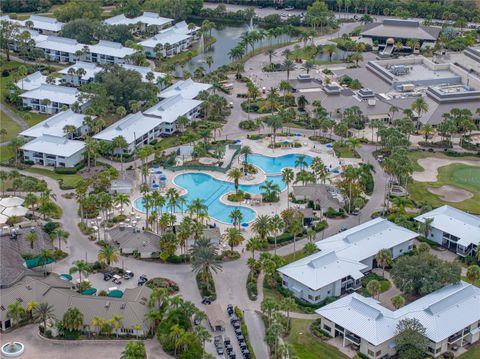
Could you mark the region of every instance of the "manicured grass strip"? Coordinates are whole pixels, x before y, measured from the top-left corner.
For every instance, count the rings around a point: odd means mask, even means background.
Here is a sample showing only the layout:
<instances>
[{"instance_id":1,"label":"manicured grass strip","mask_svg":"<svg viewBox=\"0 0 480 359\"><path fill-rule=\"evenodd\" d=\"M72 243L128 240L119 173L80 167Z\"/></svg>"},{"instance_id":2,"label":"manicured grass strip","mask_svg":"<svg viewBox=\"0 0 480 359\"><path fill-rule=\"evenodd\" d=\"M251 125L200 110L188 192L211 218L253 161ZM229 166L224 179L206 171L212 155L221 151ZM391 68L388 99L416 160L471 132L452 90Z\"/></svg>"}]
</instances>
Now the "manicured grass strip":
<instances>
[{"instance_id":1,"label":"manicured grass strip","mask_svg":"<svg viewBox=\"0 0 480 359\"><path fill-rule=\"evenodd\" d=\"M58 174L50 170L40 168L32 167L25 170L29 172L38 174L49 177L56 180L60 182L60 187L63 189L71 189L75 187L78 182L83 178L76 174Z\"/></svg>"},{"instance_id":2,"label":"manicured grass strip","mask_svg":"<svg viewBox=\"0 0 480 359\"><path fill-rule=\"evenodd\" d=\"M477 343L477 344L473 346L465 353L459 356L458 359L476 359L480 358L480 343Z\"/></svg>"},{"instance_id":3,"label":"manicured grass strip","mask_svg":"<svg viewBox=\"0 0 480 359\"><path fill-rule=\"evenodd\" d=\"M21 131L21 127L14 121L5 113L2 111L0 111L1 125L1 129L6 129L7 133L5 136L0 136L0 142L4 142L9 141L13 138Z\"/></svg>"},{"instance_id":4,"label":"manicured grass strip","mask_svg":"<svg viewBox=\"0 0 480 359\"><path fill-rule=\"evenodd\" d=\"M311 320L297 319L291 319L291 327L290 334L285 338L285 342L291 345L294 349L296 357L300 359L347 359L348 357L342 353L336 348L314 336L310 331L310 326L313 321Z\"/></svg>"},{"instance_id":5,"label":"manicured grass strip","mask_svg":"<svg viewBox=\"0 0 480 359\"><path fill-rule=\"evenodd\" d=\"M10 145L5 145L0 147L0 162L4 162L9 160L14 157L14 150L12 146Z\"/></svg>"}]
</instances>

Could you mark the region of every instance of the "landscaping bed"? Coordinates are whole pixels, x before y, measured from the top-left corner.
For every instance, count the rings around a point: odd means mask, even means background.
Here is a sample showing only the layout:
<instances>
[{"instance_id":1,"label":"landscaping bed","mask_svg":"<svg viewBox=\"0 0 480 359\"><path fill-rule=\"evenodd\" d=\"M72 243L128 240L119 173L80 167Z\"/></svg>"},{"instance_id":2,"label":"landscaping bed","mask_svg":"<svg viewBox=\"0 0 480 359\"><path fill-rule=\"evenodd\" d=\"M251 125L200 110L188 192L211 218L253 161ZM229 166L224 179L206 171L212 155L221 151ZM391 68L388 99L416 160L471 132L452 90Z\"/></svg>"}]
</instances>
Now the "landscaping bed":
<instances>
[{"instance_id":1,"label":"landscaping bed","mask_svg":"<svg viewBox=\"0 0 480 359\"><path fill-rule=\"evenodd\" d=\"M151 289L158 288L166 288L168 291L169 295L172 295L178 293L179 289L178 284L175 282L169 279L161 277L156 277L149 280L144 285Z\"/></svg>"}]
</instances>

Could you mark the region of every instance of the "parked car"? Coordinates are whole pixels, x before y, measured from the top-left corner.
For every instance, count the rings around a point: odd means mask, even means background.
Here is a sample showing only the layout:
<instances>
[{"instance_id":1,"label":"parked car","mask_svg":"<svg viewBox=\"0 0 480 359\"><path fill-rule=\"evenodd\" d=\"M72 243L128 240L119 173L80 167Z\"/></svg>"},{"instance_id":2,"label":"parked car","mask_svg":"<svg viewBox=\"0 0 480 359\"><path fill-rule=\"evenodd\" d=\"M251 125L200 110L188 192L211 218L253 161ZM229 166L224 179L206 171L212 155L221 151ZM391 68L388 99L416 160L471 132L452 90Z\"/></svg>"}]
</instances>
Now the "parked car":
<instances>
[{"instance_id":1,"label":"parked car","mask_svg":"<svg viewBox=\"0 0 480 359\"><path fill-rule=\"evenodd\" d=\"M235 330L240 329L241 327L241 325L239 321L236 321L233 323L232 324Z\"/></svg>"},{"instance_id":2,"label":"parked car","mask_svg":"<svg viewBox=\"0 0 480 359\"><path fill-rule=\"evenodd\" d=\"M129 280L129 279L134 277L134 273L132 271L128 270L127 269L124 273L123 277L125 280Z\"/></svg>"},{"instance_id":3,"label":"parked car","mask_svg":"<svg viewBox=\"0 0 480 359\"><path fill-rule=\"evenodd\" d=\"M230 322L231 322L232 325L234 322L239 322L239 318L235 315L232 315L231 318Z\"/></svg>"},{"instance_id":4,"label":"parked car","mask_svg":"<svg viewBox=\"0 0 480 359\"><path fill-rule=\"evenodd\" d=\"M222 342L223 344L222 336L219 335L214 337L214 343L216 350L216 351L218 355L223 355L224 353L223 346Z\"/></svg>"},{"instance_id":5,"label":"parked car","mask_svg":"<svg viewBox=\"0 0 480 359\"><path fill-rule=\"evenodd\" d=\"M231 359L236 359L236 355L233 351L229 353L228 358Z\"/></svg>"},{"instance_id":6,"label":"parked car","mask_svg":"<svg viewBox=\"0 0 480 359\"><path fill-rule=\"evenodd\" d=\"M237 339L239 343L242 342L246 341L245 340L242 334L238 335L237 334Z\"/></svg>"},{"instance_id":7,"label":"parked car","mask_svg":"<svg viewBox=\"0 0 480 359\"><path fill-rule=\"evenodd\" d=\"M115 274L114 276L113 274L113 278L112 282L116 284L120 284L122 283L121 279L123 278L119 275Z\"/></svg>"},{"instance_id":8,"label":"parked car","mask_svg":"<svg viewBox=\"0 0 480 359\"><path fill-rule=\"evenodd\" d=\"M294 7L290 6L289 7L285 7L284 11L285 10L286 11L290 11L294 10Z\"/></svg>"},{"instance_id":9,"label":"parked car","mask_svg":"<svg viewBox=\"0 0 480 359\"><path fill-rule=\"evenodd\" d=\"M234 310L232 305L230 304L228 304L227 307L227 312L229 316L233 315L234 314Z\"/></svg>"},{"instance_id":10,"label":"parked car","mask_svg":"<svg viewBox=\"0 0 480 359\"><path fill-rule=\"evenodd\" d=\"M104 281L109 281L111 280L113 276L112 273L108 272L105 272L104 275Z\"/></svg>"},{"instance_id":11,"label":"parked car","mask_svg":"<svg viewBox=\"0 0 480 359\"><path fill-rule=\"evenodd\" d=\"M137 286L141 286L144 285L147 281L148 283L148 279L146 275L141 275L138 280L137 284L139 285Z\"/></svg>"},{"instance_id":12,"label":"parked car","mask_svg":"<svg viewBox=\"0 0 480 359\"><path fill-rule=\"evenodd\" d=\"M206 297L205 296L202 300L202 304L208 305L212 303L211 302L210 298Z\"/></svg>"}]
</instances>

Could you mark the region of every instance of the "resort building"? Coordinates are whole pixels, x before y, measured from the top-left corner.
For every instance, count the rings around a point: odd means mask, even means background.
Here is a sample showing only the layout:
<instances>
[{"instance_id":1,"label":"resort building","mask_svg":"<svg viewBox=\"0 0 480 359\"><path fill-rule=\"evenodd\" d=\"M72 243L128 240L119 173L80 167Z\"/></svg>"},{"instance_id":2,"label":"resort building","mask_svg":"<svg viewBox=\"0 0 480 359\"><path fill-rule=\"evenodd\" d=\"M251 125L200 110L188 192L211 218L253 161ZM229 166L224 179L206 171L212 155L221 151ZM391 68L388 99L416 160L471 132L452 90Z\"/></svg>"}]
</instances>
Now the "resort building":
<instances>
[{"instance_id":1,"label":"resort building","mask_svg":"<svg viewBox=\"0 0 480 359\"><path fill-rule=\"evenodd\" d=\"M89 45L89 52L85 56L86 61L102 64L121 64L127 62L128 56L132 55L137 51L131 48L125 47L120 43L102 40L100 40L98 44L94 45Z\"/></svg>"},{"instance_id":2,"label":"resort building","mask_svg":"<svg viewBox=\"0 0 480 359\"><path fill-rule=\"evenodd\" d=\"M158 57L159 55L156 50L158 44L160 56L169 57L179 53L187 49L191 44L193 40L193 36L188 31L187 27L177 27L176 25L161 31L157 35L140 42L139 45L143 47L146 56L152 58Z\"/></svg>"},{"instance_id":3,"label":"resort building","mask_svg":"<svg viewBox=\"0 0 480 359\"><path fill-rule=\"evenodd\" d=\"M84 316L84 324L81 331L87 333L97 333L99 329L91 325L92 320L97 316L109 320L115 315L121 315L120 328L115 332L122 336L127 334L145 336L151 328L145 318L148 309L148 300L152 290L145 286L126 289L120 298L91 295L83 295L71 289L73 284L53 274L47 277L26 276L11 287L0 290L2 301L0 316L0 326L3 331L11 328L13 324L8 315L7 306L16 302L20 301L24 309L29 302L34 301L41 303L47 303L53 308L55 320L61 320L68 308L77 307ZM138 325L142 326L138 331L133 328Z\"/></svg>"},{"instance_id":4,"label":"resort building","mask_svg":"<svg viewBox=\"0 0 480 359\"><path fill-rule=\"evenodd\" d=\"M480 243L480 217L472 215L450 206L446 205L420 215L414 219L420 223L425 223L427 219L432 219L430 226L428 239L438 243L439 244L462 257L475 255Z\"/></svg>"},{"instance_id":5,"label":"resort building","mask_svg":"<svg viewBox=\"0 0 480 359\"><path fill-rule=\"evenodd\" d=\"M189 119L193 119L198 115L202 101L186 99L179 95L177 95L162 101L145 111L128 115L94 136L96 140L110 141L119 136L123 136L129 145L124 153L132 153L138 148L150 143L162 136L173 134L177 130L176 121L179 116L185 116ZM123 150L114 149L115 154L121 154Z\"/></svg>"},{"instance_id":6,"label":"resort building","mask_svg":"<svg viewBox=\"0 0 480 359\"><path fill-rule=\"evenodd\" d=\"M160 79L161 79L165 78L165 74L160 72L153 71L150 67L139 66L128 64L121 64L122 67L127 70L131 70L137 72L141 75L142 79L142 81L146 83L151 82L151 83L159 85L161 89L165 87L165 86ZM153 76L152 80L148 79L149 75L147 74L151 73Z\"/></svg>"},{"instance_id":7,"label":"resort building","mask_svg":"<svg viewBox=\"0 0 480 359\"><path fill-rule=\"evenodd\" d=\"M40 137L43 135L49 135L59 137L70 137L70 139L81 137L89 132L89 128L85 121L86 115L80 113L76 113L70 109L69 110L60 112L29 128L18 134L28 139L32 139ZM68 134L64 131L66 126L72 126L76 129L74 133ZM93 120L96 117L92 117Z\"/></svg>"},{"instance_id":8,"label":"resort building","mask_svg":"<svg viewBox=\"0 0 480 359\"><path fill-rule=\"evenodd\" d=\"M178 81L174 84L162 91L159 95L160 98L168 98L173 97L179 95L186 99L194 99L203 91L209 91L212 87L212 85L193 81L192 79L182 80Z\"/></svg>"},{"instance_id":9,"label":"resort building","mask_svg":"<svg viewBox=\"0 0 480 359\"><path fill-rule=\"evenodd\" d=\"M417 40L421 46L425 44L433 48L439 36L441 31L440 27L423 26L420 21L412 20L390 19L385 19L381 22L371 23L365 25L359 33L363 40L369 39L372 44L377 43L382 46L383 50L380 54L391 55L394 49L394 44L400 42L406 45L407 41L411 39Z\"/></svg>"},{"instance_id":10,"label":"resort building","mask_svg":"<svg viewBox=\"0 0 480 359\"><path fill-rule=\"evenodd\" d=\"M83 154L85 149L85 143L82 141L74 140L70 140L64 137L49 135L45 134L32 140L23 146L22 147L25 162L26 161L30 161L37 165L59 167L74 167L81 162L84 158Z\"/></svg>"},{"instance_id":11,"label":"resort building","mask_svg":"<svg viewBox=\"0 0 480 359\"><path fill-rule=\"evenodd\" d=\"M426 328L426 336L429 340L427 352L428 356L437 357L446 352L478 342L480 333L480 289L464 282L459 282L445 287L421 298L399 309L393 311L384 307L376 299L364 297L356 293L346 296L315 311L320 317L322 330L326 332L332 337L341 337L343 346L351 346L368 358L388 358L396 354L396 346L395 341L397 324L404 319L417 319Z\"/></svg>"},{"instance_id":12,"label":"resort building","mask_svg":"<svg viewBox=\"0 0 480 359\"><path fill-rule=\"evenodd\" d=\"M42 85L47 83L46 80L47 76L43 75L40 71L37 71L16 82L15 85L21 89L23 91L28 91L33 90L41 86Z\"/></svg>"},{"instance_id":13,"label":"resort building","mask_svg":"<svg viewBox=\"0 0 480 359\"><path fill-rule=\"evenodd\" d=\"M45 84L41 85L41 86L30 91L25 92L20 95L23 101L23 107L39 112L52 114L60 112L63 106L71 108L74 103L79 103L82 110L88 104L85 101L81 103L78 99L81 93L75 88Z\"/></svg>"},{"instance_id":14,"label":"resort building","mask_svg":"<svg viewBox=\"0 0 480 359\"><path fill-rule=\"evenodd\" d=\"M59 21L54 18L44 16L36 15L31 15L27 20L21 20L11 19L7 16L1 16L0 20L6 20L17 24L22 27L37 31L41 34L50 35L54 35L60 32L65 24Z\"/></svg>"},{"instance_id":15,"label":"resort building","mask_svg":"<svg viewBox=\"0 0 480 359\"><path fill-rule=\"evenodd\" d=\"M134 27L136 31L145 32L148 27L152 27L154 31L158 31L163 29L172 25L174 19L165 18L160 16L156 13L150 12L145 12L139 17L129 18L122 14L106 19L104 22L109 25L125 25Z\"/></svg>"},{"instance_id":16,"label":"resort building","mask_svg":"<svg viewBox=\"0 0 480 359\"><path fill-rule=\"evenodd\" d=\"M87 62L81 61L77 61L76 63L59 71L62 76L62 82L69 84L76 87L90 82L94 79L95 75L103 70L101 67L94 63ZM84 71L79 70L83 69Z\"/></svg>"},{"instance_id":17,"label":"resort building","mask_svg":"<svg viewBox=\"0 0 480 359\"><path fill-rule=\"evenodd\" d=\"M361 278L377 266L375 256L382 249L389 249L394 259L409 252L412 248L414 239L418 234L381 218L377 218L323 240L316 242L319 252L289 264L278 269L282 279L282 286L292 292L295 297L311 303L317 303L328 297L337 297L361 288Z\"/></svg>"}]
</instances>

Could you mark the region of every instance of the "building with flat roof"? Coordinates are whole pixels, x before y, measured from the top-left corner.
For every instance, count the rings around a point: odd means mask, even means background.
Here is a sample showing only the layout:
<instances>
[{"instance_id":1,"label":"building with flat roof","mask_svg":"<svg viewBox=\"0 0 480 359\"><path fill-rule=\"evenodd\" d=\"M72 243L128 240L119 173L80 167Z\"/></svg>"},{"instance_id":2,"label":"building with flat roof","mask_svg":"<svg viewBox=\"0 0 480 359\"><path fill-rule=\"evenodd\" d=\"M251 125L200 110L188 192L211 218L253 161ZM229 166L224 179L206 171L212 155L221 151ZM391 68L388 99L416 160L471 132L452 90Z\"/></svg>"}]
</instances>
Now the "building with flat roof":
<instances>
[{"instance_id":1,"label":"building with flat roof","mask_svg":"<svg viewBox=\"0 0 480 359\"><path fill-rule=\"evenodd\" d=\"M416 217L415 220L420 223L424 223L428 219L432 219L428 239L434 241L448 249L463 257L476 254L480 244L480 217L472 215L450 206L445 205Z\"/></svg>"},{"instance_id":2,"label":"building with flat roof","mask_svg":"<svg viewBox=\"0 0 480 359\"><path fill-rule=\"evenodd\" d=\"M33 139L45 135L50 135L60 137L68 137L64 130L65 126L74 126L77 130L69 136L73 138L80 137L88 133L89 129L85 122L86 115L80 113L76 113L70 109L69 110L60 112L29 128L19 133L19 135L29 139ZM96 117L92 117L93 120Z\"/></svg>"},{"instance_id":3,"label":"building with flat roof","mask_svg":"<svg viewBox=\"0 0 480 359\"><path fill-rule=\"evenodd\" d=\"M150 12L144 12L143 14L137 17L129 18L122 14L106 19L104 22L109 25L120 25L135 26L136 30L143 32L149 27L154 27L156 31L163 29L172 25L173 19L162 17L156 13Z\"/></svg>"},{"instance_id":4,"label":"building with flat roof","mask_svg":"<svg viewBox=\"0 0 480 359\"><path fill-rule=\"evenodd\" d=\"M328 297L337 297L360 288L363 276L377 266L375 256L382 249L390 250L392 257L396 258L410 251L413 245L413 240L418 234L381 218L377 218L323 240L316 242L319 252L277 269L282 278L282 286L291 291L295 297L311 303L317 303Z\"/></svg>"},{"instance_id":5,"label":"building with flat roof","mask_svg":"<svg viewBox=\"0 0 480 359\"><path fill-rule=\"evenodd\" d=\"M154 36L140 42L139 45L143 47L146 56L152 58L159 56L155 49L159 44L161 48L160 55L166 57L170 57L187 49L191 44L194 36L189 33L187 28L175 25L160 32Z\"/></svg>"},{"instance_id":6,"label":"building with flat roof","mask_svg":"<svg viewBox=\"0 0 480 359\"><path fill-rule=\"evenodd\" d=\"M62 137L45 134L36 138L22 146L23 153L25 161L31 161L35 164L44 166L63 167L74 167L84 159L83 155L85 148L85 143L82 141L72 140Z\"/></svg>"},{"instance_id":7,"label":"building with flat roof","mask_svg":"<svg viewBox=\"0 0 480 359\"><path fill-rule=\"evenodd\" d=\"M160 98L168 98L173 97L179 95L186 99L194 99L203 91L209 91L212 87L212 85L193 81L192 79L187 79L185 80L179 80L174 84L162 91L159 95Z\"/></svg>"},{"instance_id":8,"label":"building with flat roof","mask_svg":"<svg viewBox=\"0 0 480 359\"><path fill-rule=\"evenodd\" d=\"M81 332L96 333L98 328L92 326L91 322L95 317L99 316L107 320L111 319L114 315L122 315L120 326L117 331L120 336L125 334L144 336L148 333L150 326L145 316L149 309L148 302L152 290L145 286L125 289L122 298L107 297L92 295L83 295L71 289L73 283L61 279L56 274L41 278L28 275L11 287L0 290L2 301L0 316L0 326L2 330L10 329L13 325L6 309L9 305L19 301L24 309L29 302L34 301L51 305L53 309L55 320L60 320L68 308L77 307L83 315L84 321ZM133 329L137 325L141 325L139 330Z\"/></svg>"},{"instance_id":9,"label":"building with flat roof","mask_svg":"<svg viewBox=\"0 0 480 359\"><path fill-rule=\"evenodd\" d=\"M202 101L184 98L180 95L176 95L165 99L145 111L127 115L127 116L108 127L93 137L97 140L110 141L119 136L123 136L129 145L125 153L132 153L135 149L143 146L162 136L173 134L177 130L176 121L179 116L185 116L190 120L194 118L198 115ZM115 148L114 152L119 154L121 150Z\"/></svg>"},{"instance_id":10,"label":"building with flat roof","mask_svg":"<svg viewBox=\"0 0 480 359\"><path fill-rule=\"evenodd\" d=\"M369 38L373 41L378 41L379 44L386 44L390 38L393 43L400 41L405 44L410 39L414 39L419 41L421 46L425 42L435 43L439 36L442 28L429 26L423 26L420 21L412 20L390 19L385 19L381 22L369 23L364 26L360 32L360 37Z\"/></svg>"},{"instance_id":11,"label":"building with flat roof","mask_svg":"<svg viewBox=\"0 0 480 359\"><path fill-rule=\"evenodd\" d=\"M57 113L62 110L63 105L69 108L75 103L79 103L82 109L86 107L87 102L78 100L81 94L79 90L75 88L45 84L43 84L39 87L25 92L20 95L23 101L23 108L29 108L35 111L52 114Z\"/></svg>"},{"instance_id":12,"label":"building with flat roof","mask_svg":"<svg viewBox=\"0 0 480 359\"><path fill-rule=\"evenodd\" d=\"M401 308L394 311L385 308L376 300L372 298L366 298L356 293L346 296L315 311L320 315L321 329L328 333L331 337L341 337L343 346L351 345L361 353L369 358L387 358L396 355L396 346L395 341L397 325L404 319L417 319L426 328L426 336L429 341L427 352L429 356L437 357L455 347L462 347L478 342L480 333L480 289L464 282L460 282L445 287L421 298Z\"/></svg>"},{"instance_id":13,"label":"building with flat roof","mask_svg":"<svg viewBox=\"0 0 480 359\"><path fill-rule=\"evenodd\" d=\"M47 76L43 75L40 71L38 71L28 75L15 83L15 85L21 89L23 91L28 91L33 90L39 87L44 84L47 84L46 80Z\"/></svg>"}]
</instances>

